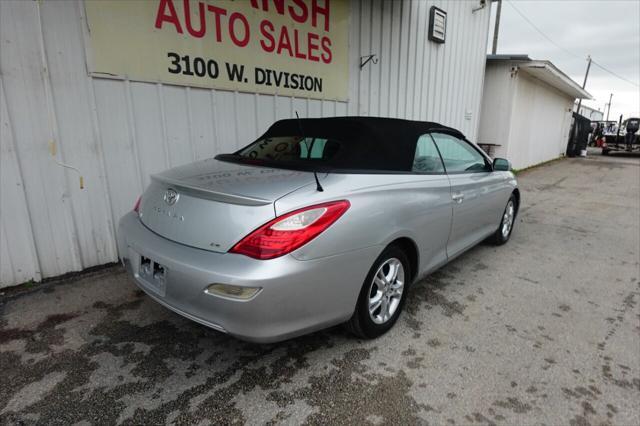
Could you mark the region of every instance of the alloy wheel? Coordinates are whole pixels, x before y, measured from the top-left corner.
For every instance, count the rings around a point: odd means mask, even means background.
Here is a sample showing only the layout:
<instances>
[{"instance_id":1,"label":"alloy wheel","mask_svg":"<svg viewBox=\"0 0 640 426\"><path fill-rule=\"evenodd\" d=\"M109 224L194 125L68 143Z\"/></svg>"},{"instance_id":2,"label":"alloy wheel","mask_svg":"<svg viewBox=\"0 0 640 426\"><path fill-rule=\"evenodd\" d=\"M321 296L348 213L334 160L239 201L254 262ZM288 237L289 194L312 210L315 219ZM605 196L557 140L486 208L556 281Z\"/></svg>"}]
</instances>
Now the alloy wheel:
<instances>
[{"instance_id":1,"label":"alloy wheel","mask_svg":"<svg viewBox=\"0 0 640 426\"><path fill-rule=\"evenodd\" d=\"M513 200L509 200L503 216L502 223L502 236L506 239L509 235L511 231L513 225L515 213L515 208Z\"/></svg>"},{"instance_id":2,"label":"alloy wheel","mask_svg":"<svg viewBox=\"0 0 640 426\"><path fill-rule=\"evenodd\" d=\"M369 290L369 298L368 309L371 320L377 324L383 324L390 320L399 307L404 289L405 279L405 272L402 262L396 258L390 258L381 264L373 278Z\"/></svg>"}]
</instances>

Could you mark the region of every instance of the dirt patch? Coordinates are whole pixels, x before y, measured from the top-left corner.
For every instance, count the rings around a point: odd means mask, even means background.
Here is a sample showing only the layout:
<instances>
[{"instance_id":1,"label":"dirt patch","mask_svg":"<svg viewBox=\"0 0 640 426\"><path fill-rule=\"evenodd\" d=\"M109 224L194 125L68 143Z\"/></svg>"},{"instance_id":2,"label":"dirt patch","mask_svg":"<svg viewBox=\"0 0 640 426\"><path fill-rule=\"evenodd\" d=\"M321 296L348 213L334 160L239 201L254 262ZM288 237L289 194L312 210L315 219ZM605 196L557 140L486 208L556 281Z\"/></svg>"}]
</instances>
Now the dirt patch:
<instances>
[{"instance_id":1,"label":"dirt patch","mask_svg":"<svg viewBox=\"0 0 640 426\"><path fill-rule=\"evenodd\" d=\"M334 369L324 375L311 377L309 386L294 392L294 397L303 399L318 411L307 417L307 424L365 424L369 416L373 415L380 419L382 424L414 424L420 421L418 414L422 407L408 394L412 383L402 370L391 376L373 374L367 371L362 362L370 357L371 350L355 349L346 353L341 358L333 360ZM324 396L328 394L333 394L330 400ZM372 403L376 401L385 403Z\"/></svg>"}]
</instances>

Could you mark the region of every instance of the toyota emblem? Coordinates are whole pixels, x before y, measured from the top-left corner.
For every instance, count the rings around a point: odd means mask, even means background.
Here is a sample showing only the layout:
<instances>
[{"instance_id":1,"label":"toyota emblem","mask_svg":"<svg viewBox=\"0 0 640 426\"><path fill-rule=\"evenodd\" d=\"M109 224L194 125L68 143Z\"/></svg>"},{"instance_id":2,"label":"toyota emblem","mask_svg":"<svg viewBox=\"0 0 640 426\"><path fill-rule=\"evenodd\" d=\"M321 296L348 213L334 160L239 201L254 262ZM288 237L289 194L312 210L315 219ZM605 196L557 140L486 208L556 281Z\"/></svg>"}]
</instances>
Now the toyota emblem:
<instances>
[{"instance_id":1,"label":"toyota emblem","mask_svg":"<svg viewBox=\"0 0 640 426\"><path fill-rule=\"evenodd\" d=\"M170 188L164 193L163 200L169 205L173 205L177 202L179 198L179 194L174 189Z\"/></svg>"}]
</instances>

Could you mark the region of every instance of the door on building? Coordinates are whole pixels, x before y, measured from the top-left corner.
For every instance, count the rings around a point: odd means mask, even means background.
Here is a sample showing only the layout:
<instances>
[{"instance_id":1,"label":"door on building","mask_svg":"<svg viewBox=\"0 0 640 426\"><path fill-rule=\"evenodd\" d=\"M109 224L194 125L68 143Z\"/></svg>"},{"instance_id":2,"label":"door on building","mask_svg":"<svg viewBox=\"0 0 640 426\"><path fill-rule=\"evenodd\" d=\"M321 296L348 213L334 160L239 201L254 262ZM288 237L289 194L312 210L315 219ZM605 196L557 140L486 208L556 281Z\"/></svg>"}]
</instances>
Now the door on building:
<instances>
[{"instance_id":1,"label":"door on building","mask_svg":"<svg viewBox=\"0 0 640 426\"><path fill-rule=\"evenodd\" d=\"M450 180L451 190L453 217L447 245L447 254L450 259L485 238L496 230L503 207L500 204L503 176L492 172L492 167L489 161L470 143L454 136L442 133L431 133L441 155Z\"/></svg>"}]
</instances>

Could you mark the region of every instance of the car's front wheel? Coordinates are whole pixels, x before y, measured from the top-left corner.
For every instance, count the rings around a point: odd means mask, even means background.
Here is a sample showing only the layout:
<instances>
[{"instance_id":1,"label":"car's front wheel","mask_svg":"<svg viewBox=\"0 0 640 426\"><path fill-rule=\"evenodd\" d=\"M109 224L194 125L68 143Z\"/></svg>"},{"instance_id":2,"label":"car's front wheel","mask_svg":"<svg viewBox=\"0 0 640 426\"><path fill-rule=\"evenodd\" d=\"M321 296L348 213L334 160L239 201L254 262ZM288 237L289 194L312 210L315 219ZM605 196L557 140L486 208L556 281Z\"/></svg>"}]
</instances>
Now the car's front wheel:
<instances>
[{"instance_id":1,"label":"car's front wheel","mask_svg":"<svg viewBox=\"0 0 640 426\"><path fill-rule=\"evenodd\" d=\"M515 220L517 212L517 201L514 193L512 194L509 199L506 206L499 226L491 238L491 242L496 245L500 245L504 244L509 240L515 224Z\"/></svg>"},{"instance_id":2,"label":"car's front wheel","mask_svg":"<svg viewBox=\"0 0 640 426\"><path fill-rule=\"evenodd\" d=\"M375 338L383 334L393 326L399 316L404 305L409 284L412 276L408 259L404 252L398 247L393 245L386 248L373 264L365 280L359 296L354 314L348 324L350 331L360 337L370 339Z\"/></svg>"}]
</instances>

